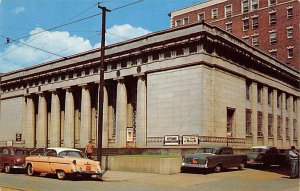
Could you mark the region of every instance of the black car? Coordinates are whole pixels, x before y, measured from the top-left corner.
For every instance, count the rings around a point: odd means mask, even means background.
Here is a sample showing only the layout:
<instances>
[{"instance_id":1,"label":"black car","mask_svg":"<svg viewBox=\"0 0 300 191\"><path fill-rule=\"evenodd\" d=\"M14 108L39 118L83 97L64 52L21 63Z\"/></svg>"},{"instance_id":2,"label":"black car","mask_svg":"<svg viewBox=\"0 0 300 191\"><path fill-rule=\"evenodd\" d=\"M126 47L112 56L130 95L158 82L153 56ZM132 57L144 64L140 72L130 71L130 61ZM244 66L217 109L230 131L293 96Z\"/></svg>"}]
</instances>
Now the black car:
<instances>
[{"instance_id":1,"label":"black car","mask_svg":"<svg viewBox=\"0 0 300 191\"><path fill-rule=\"evenodd\" d=\"M251 148L249 153L247 153L247 165L250 166L264 166L277 165L281 165L283 158L283 157L279 155L277 148L272 146L256 146Z\"/></svg>"}]
</instances>

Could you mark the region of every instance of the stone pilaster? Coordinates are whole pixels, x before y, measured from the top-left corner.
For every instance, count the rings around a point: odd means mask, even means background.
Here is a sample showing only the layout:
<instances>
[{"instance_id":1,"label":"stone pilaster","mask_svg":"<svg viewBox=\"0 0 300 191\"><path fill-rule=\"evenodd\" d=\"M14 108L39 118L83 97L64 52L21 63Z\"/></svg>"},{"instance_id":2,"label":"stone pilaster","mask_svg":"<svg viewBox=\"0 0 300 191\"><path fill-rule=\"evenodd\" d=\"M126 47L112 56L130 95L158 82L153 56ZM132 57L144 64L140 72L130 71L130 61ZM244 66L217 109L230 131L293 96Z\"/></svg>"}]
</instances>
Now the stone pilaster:
<instances>
[{"instance_id":1,"label":"stone pilaster","mask_svg":"<svg viewBox=\"0 0 300 191\"><path fill-rule=\"evenodd\" d=\"M25 97L26 96L22 97L22 141L25 140L26 140L27 123L27 113L28 113L26 101L27 98Z\"/></svg>"},{"instance_id":2,"label":"stone pilaster","mask_svg":"<svg viewBox=\"0 0 300 191\"><path fill-rule=\"evenodd\" d=\"M273 145L276 146L277 146L278 143L277 139L278 141L277 126L277 114L278 116L277 111L277 90L273 90L272 93L272 114L273 118L272 121L273 137Z\"/></svg>"},{"instance_id":3,"label":"stone pilaster","mask_svg":"<svg viewBox=\"0 0 300 191\"><path fill-rule=\"evenodd\" d=\"M108 146L109 127L108 126L108 94L107 89L104 85L103 90L103 94L104 92L103 99L103 127L102 142L102 146L103 148L107 148Z\"/></svg>"},{"instance_id":4,"label":"stone pilaster","mask_svg":"<svg viewBox=\"0 0 300 191\"><path fill-rule=\"evenodd\" d=\"M146 146L146 102L146 95L147 91L146 86L146 81L143 75L138 77L137 88L137 105L136 124L136 146L138 147L142 147Z\"/></svg>"},{"instance_id":5,"label":"stone pilaster","mask_svg":"<svg viewBox=\"0 0 300 191\"><path fill-rule=\"evenodd\" d=\"M126 141L127 135L127 92L125 84L123 80L119 80L118 84L117 85L117 96L116 115L116 147L120 148L124 148L126 147L127 139Z\"/></svg>"},{"instance_id":6,"label":"stone pilaster","mask_svg":"<svg viewBox=\"0 0 300 191\"><path fill-rule=\"evenodd\" d=\"M74 99L73 94L70 88L68 88L67 90L66 88L65 103L65 111L64 130L64 147L73 148L74 148L75 144L75 120L75 116Z\"/></svg>"},{"instance_id":7,"label":"stone pilaster","mask_svg":"<svg viewBox=\"0 0 300 191\"><path fill-rule=\"evenodd\" d=\"M257 83L253 82L252 81L251 88L251 119L251 128L253 136L253 140L252 144L255 145L257 145Z\"/></svg>"},{"instance_id":8,"label":"stone pilaster","mask_svg":"<svg viewBox=\"0 0 300 191\"><path fill-rule=\"evenodd\" d=\"M293 96L289 96L288 103L288 110L289 124L287 124L289 128L289 132L290 140L289 147L293 145L294 145L294 140L293 125L293 121L294 117L293 112Z\"/></svg>"},{"instance_id":9,"label":"stone pilaster","mask_svg":"<svg viewBox=\"0 0 300 191\"><path fill-rule=\"evenodd\" d=\"M262 130L264 142L264 145L269 145L268 142L268 89L265 85L263 88L262 95L262 110L263 114L262 125Z\"/></svg>"},{"instance_id":10,"label":"stone pilaster","mask_svg":"<svg viewBox=\"0 0 300 191\"><path fill-rule=\"evenodd\" d=\"M26 105L27 111L26 124L25 141L25 147L28 148L34 148L35 146L35 125L36 127L35 120L35 108L33 98L32 96L28 96L27 99L27 107Z\"/></svg>"},{"instance_id":11,"label":"stone pilaster","mask_svg":"<svg viewBox=\"0 0 300 191\"><path fill-rule=\"evenodd\" d=\"M41 93L42 94L39 94L38 112L37 127L37 137L36 135L37 143L37 148L46 148L47 146L47 128L48 124L47 117L48 117L47 110L47 104L46 100L45 95Z\"/></svg>"},{"instance_id":12,"label":"stone pilaster","mask_svg":"<svg viewBox=\"0 0 300 191\"><path fill-rule=\"evenodd\" d=\"M296 128L297 136L298 144L298 148L300 148L300 99L299 97L295 98L297 99L296 104Z\"/></svg>"},{"instance_id":13,"label":"stone pilaster","mask_svg":"<svg viewBox=\"0 0 300 191\"><path fill-rule=\"evenodd\" d=\"M82 86L82 92L81 111L81 117L80 136L80 147L84 148L88 142L90 139L91 141L91 97L90 93L89 88L86 84L85 86Z\"/></svg>"},{"instance_id":14,"label":"stone pilaster","mask_svg":"<svg viewBox=\"0 0 300 191\"><path fill-rule=\"evenodd\" d=\"M51 97L51 109L50 134L50 147L59 147L60 145L60 119L61 115L60 108L60 102L59 97L56 91L53 91Z\"/></svg>"},{"instance_id":15,"label":"stone pilaster","mask_svg":"<svg viewBox=\"0 0 300 191\"><path fill-rule=\"evenodd\" d=\"M285 148L287 146L286 143L286 95L287 94L283 93L281 95L281 119L282 117L281 123L282 137L283 143L282 147Z\"/></svg>"}]
</instances>

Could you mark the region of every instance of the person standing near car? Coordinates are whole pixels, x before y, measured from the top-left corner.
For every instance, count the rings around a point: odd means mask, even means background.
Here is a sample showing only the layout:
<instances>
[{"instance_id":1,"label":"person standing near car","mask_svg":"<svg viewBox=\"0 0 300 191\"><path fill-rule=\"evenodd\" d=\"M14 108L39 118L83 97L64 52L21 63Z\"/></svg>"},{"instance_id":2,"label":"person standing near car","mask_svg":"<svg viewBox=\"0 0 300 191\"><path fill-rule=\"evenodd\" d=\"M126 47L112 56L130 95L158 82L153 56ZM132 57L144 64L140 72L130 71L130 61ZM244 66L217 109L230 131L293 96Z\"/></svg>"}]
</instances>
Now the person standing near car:
<instances>
[{"instance_id":1,"label":"person standing near car","mask_svg":"<svg viewBox=\"0 0 300 191\"><path fill-rule=\"evenodd\" d=\"M292 146L290 152L289 150L289 155L291 167L291 171L290 178L295 178L299 177L299 153L296 151L295 146Z\"/></svg>"},{"instance_id":2,"label":"person standing near car","mask_svg":"<svg viewBox=\"0 0 300 191\"><path fill-rule=\"evenodd\" d=\"M85 153L90 160L91 158L94 146L92 142L93 141L89 141L87 145L86 144Z\"/></svg>"}]
</instances>

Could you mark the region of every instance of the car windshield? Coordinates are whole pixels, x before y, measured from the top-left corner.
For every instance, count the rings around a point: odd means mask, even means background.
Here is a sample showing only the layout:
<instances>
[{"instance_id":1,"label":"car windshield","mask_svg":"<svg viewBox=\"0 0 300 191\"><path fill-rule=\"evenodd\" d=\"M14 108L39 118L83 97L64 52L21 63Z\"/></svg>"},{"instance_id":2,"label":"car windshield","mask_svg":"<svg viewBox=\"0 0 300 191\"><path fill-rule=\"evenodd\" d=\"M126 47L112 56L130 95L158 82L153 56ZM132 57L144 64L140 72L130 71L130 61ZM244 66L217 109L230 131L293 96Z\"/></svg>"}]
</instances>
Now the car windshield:
<instances>
[{"instance_id":1,"label":"car windshield","mask_svg":"<svg viewBox=\"0 0 300 191\"><path fill-rule=\"evenodd\" d=\"M29 152L27 150L15 149L13 151L12 149L12 154L21 155L29 155Z\"/></svg>"},{"instance_id":2,"label":"car windshield","mask_svg":"<svg viewBox=\"0 0 300 191\"><path fill-rule=\"evenodd\" d=\"M255 152L264 153L266 152L266 149L262 148L251 148L251 152Z\"/></svg>"},{"instance_id":3,"label":"car windshield","mask_svg":"<svg viewBox=\"0 0 300 191\"><path fill-rule=\"evenodd\" d=\"M201 153L205 153L216 154L217 150L216 150L212 148L200 148L195 152L196 154Z\"/></svg>"},{"instance_id":4,"label":"car windshield","mask_svg":"<svg viewBox=\"0 0 300 191\"><path fill-rule=\"evenodd\" d=\"M85 155L80 151L63 151L59 153L59 156L64 157L70 157L81 158L85 158Z\"/></svg>"}]
</instances>

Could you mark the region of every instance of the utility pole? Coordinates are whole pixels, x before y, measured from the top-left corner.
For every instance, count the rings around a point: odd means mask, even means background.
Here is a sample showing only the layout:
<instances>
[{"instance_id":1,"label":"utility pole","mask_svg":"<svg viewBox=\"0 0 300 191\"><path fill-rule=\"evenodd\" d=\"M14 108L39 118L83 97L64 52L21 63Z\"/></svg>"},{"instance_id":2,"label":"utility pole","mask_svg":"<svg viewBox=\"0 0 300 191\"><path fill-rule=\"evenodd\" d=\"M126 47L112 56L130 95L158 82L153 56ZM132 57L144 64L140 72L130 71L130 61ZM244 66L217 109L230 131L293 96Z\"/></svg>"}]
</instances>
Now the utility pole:
<instances>
[{"instance_id":1,"label":"utility pole","mask_svg":"<svg viewBox=\"0 0 300 191\"><path fill-rule=\"evenodd\" d=\"M98 96L98 128L97 126L98 132L97 155L97 160L101 162L102 162L102 143L103 123L103 101L104 97L103 93L104 81L104 67L105 47L105 43L106 23L106 12L110 12L110 10L105 7L100 6L100 3L98 3L98 8L102 10L102 18L101 43L101 53L100 72L100 79L98 91L99 91Z\"/></svg>"}]
</instances>

